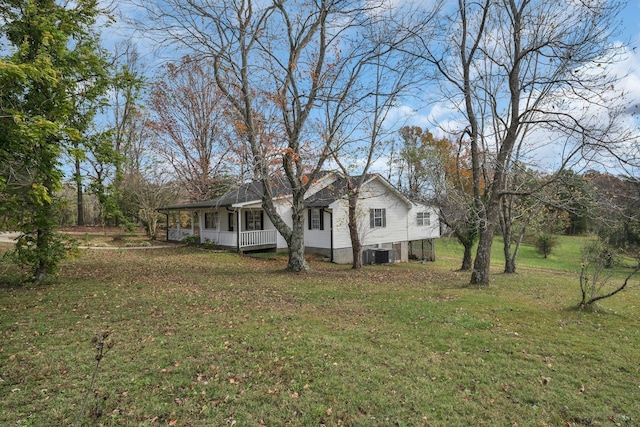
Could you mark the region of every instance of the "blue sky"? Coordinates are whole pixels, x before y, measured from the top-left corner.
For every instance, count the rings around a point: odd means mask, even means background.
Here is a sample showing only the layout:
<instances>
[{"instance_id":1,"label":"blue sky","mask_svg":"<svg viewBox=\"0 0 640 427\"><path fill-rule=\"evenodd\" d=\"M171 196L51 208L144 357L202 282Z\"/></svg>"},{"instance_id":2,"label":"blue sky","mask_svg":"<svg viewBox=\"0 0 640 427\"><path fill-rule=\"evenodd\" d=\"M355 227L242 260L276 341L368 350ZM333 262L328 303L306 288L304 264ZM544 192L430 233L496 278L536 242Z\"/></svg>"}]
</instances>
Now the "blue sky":
<instances>
[{"instance_id":1,"label":"blue sky","mask_svg":"<svg viewBox=\"0 0 640 427\"><path fill-rule=\"evenodd\" d=\"M640 42L640 0L631 0L628 4L623 15L623 31L626 36L632 39L632 46L637 46Z\"/></svg>"},{"instance_id":2,"label":"blue sky","mask_svg":"<svg viewBox=\"0 0 640 427\"><path fill-rule=\"evenodd\" d=\"M628 46L624 60L612 66L612 70L621 78L619 87L623 88L632 104L640 106L640 0L629 1L620 17L622 21L619 37L616 41ZM434 129L434 124L446 119L447 112L444 104L431 104L418 107L405 105L399 106L397 114L398 123L405 122L405 124L417 125L425 128ZM148 62L148 70L152 74L158 70L151 65L164 62L158 61L153 52L151 42L145 39L139 34L133 33L122 24L118 22L104 33L105 45L109 46L118 40L130 39L136 43L142 58ZM139 9L124 0L119 5L122 13L129 16L138 13ZM637 129L640 122L640 117L633 117L629 119L630 126ZM164 49L164 55L171 49ZM399 0L387 0L392 3ZM414 108L420 108L417 112Z\"/></svg>"}]
</instances>

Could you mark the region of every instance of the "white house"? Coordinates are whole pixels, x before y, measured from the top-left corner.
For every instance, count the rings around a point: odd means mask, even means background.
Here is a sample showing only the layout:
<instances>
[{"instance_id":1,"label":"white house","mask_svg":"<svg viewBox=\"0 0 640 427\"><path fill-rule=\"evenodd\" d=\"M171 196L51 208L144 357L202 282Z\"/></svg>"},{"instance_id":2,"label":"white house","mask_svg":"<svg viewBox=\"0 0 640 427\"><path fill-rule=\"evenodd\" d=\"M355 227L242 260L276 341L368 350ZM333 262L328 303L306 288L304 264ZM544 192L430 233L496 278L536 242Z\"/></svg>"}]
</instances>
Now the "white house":
<instances>
[{"instance_id":1,"label":"white house","mask_svg":"<svg viewBox=\"0 0 640 427\"><path fill-rule=\"evenodd\" d=\"M358 206L360 212L359 233L363 248L363 263L378 263L406 261L412 256L419 259L432 259L434 255L434 239L440 236L437 211L432 207L409 200L377 173L365 177ZM262 208L262 183L252 182L230 191L219 198L210 201L167 207L159 210L167 215L167 240L181 241L187 235L198 235L201 243L209 241L219 246L239 251L271 250L282 251L287 249L286 241L277 231ZM352 263L352 252L348 225L347 177L329 171L312 184L305 197L306 214L304 240L306 252L322 254L337 263ZM278 180L274 186L274 204L284 220L291 225L290 188L285 180Z\"/></svg>"}]
</instances>

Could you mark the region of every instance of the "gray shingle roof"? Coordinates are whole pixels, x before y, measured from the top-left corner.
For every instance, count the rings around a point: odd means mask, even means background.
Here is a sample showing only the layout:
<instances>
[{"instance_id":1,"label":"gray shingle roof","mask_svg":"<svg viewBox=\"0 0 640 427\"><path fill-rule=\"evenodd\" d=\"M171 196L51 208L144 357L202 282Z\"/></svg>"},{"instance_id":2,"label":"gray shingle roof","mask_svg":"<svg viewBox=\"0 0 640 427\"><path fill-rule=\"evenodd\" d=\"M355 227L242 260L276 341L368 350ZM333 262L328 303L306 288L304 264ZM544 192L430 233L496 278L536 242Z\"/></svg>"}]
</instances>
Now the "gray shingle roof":
<instances>
[{"instance_id":1,"label":"gray shingle roof","mask_svg":"<svg viewBox=\"0 0 640 427\"><path fill-rule=\"evenodd\" d=\"M309 208L326 208L334 202L348 195L348 184L349 180L353 182L357 181L361 176L348 177L340 176L335 181L322 189L305 200L305 206ZM363 183L369 180L376 176L376 174L366 174Z\"/></svg>"},{"instance_id":2,"label":"gray shingle roof","mask_svg":"<svg viewBox=\"0 0 640 427\"><path fill-rule=\"evenodd\" d=\"M213 200L166 207L159 210L163 211L170 210L207 208L220 207L229 207L236 204L240 204L252 202L260 202L263 194L263 186L261 181L254 181L236 188ZM348 195L348 181L357 181L361 176L348 177L338 176L336 180L304 200L305 207L310 208L324 208L328 207L337 200L341 199ZM291 194L291 188L287 179L280 177L272 179L272 189L274 197L286 196ZM378 176L378 174L366 174L363 182L366 182Z\"/></svg>"},{"instance_id":3,"label":"gray shingle roof","mask_svg":"<svg viewBox=\"0 0 640 427\"><path fill-rule=\"evenodd\" d=\"M231 190L216 199L205 201L183 204L161 208L160 210L197 209L200 208L223 207L228 207L233 205L255 201L260 201L264 192L262 182L258 181L253 182L241 185L237 188ZM275 197L291 194L290 186L287 180L282 178L274 178L272 181L272 192Z\"/></svg>"}]
</instances>

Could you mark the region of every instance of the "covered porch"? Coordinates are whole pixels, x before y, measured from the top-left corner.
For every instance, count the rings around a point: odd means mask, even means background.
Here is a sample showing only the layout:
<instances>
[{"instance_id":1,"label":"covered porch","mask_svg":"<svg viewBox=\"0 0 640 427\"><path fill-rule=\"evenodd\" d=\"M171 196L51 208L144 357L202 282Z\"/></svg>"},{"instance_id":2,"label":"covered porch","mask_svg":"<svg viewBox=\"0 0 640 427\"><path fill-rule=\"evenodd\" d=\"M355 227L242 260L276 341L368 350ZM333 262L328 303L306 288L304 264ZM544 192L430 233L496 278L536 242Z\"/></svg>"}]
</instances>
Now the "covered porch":
<instances>
[{"instance_id":1,"label":"covered porch","mask_svg":"<svg viewBox=\"0 0 640 427\"><path fill-rule=\"evenodd\" d=\"M277 248L278 233L269 220L265 222L265 216L260 206L248 206L216 207L202 203L178 206L161 209L167 218L167 240L179 242L189 236L198 236L196 241L203 244L205 243L240 252L273 249Z\"/></svg>"}]
</instances>

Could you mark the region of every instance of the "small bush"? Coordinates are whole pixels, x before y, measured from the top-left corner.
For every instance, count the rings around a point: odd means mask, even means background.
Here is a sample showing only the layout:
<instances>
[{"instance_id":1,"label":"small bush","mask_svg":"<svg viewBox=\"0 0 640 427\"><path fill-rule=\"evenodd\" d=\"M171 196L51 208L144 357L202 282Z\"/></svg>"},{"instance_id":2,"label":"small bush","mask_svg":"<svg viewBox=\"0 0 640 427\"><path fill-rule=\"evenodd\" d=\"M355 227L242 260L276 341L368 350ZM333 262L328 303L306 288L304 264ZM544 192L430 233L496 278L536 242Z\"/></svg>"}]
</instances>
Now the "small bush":
<instances>
[{"instance_id":1,"label":"small bush","mask_svg":"<svg viewBox=\"0 0 640 427\"><path fill-rule=\"evenodd\" d=\"M184 237L180 242L188 246L197 246L199 243L199 236L195 235L189 235Z\"/></svg>"},{"instance_id":2,"label":"small bush","mask_svg":"<svg viewBox=\"0 0 640 427\"><path fill-rule=\"evenodd\" d=\"M209 239L205 239L201 246L206 249L215 249L216 245L215 241L213 241Z\"/></svg>"},{"instance_id":3,"label":"small bush","mask_svg":"<svg viewBox=\"0 0 640 427\"><path fill-rule=\"evenodd\" d=\"M553 247L557 246L558 242L555 236L547 234L540 234L536 240L535 245L539 253L543 255L545 260L551 252Z\"/></svg>"}]
</instances>

